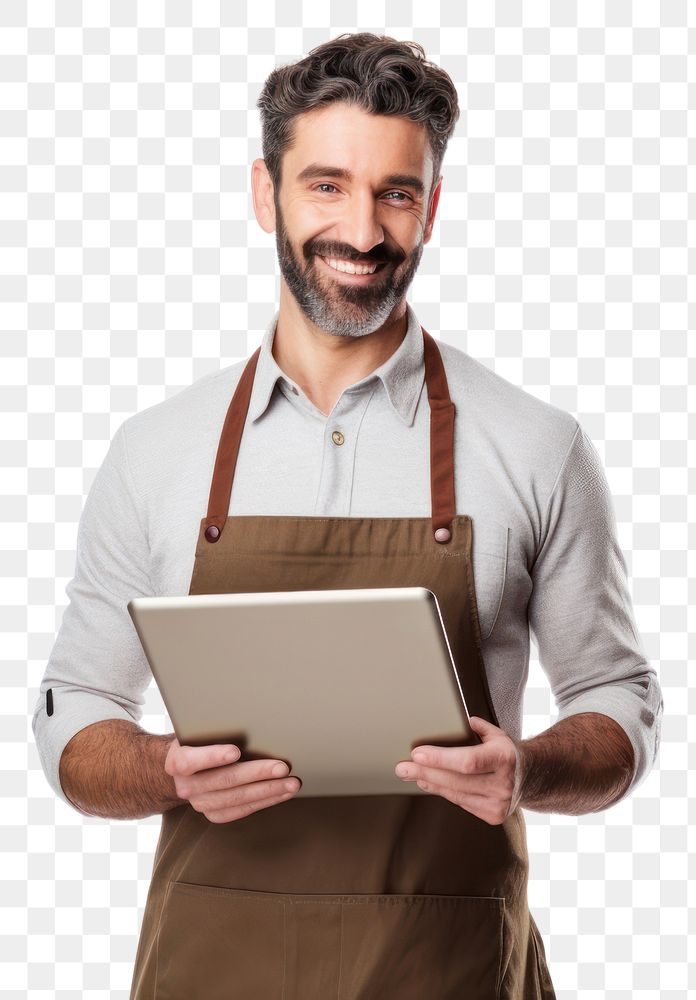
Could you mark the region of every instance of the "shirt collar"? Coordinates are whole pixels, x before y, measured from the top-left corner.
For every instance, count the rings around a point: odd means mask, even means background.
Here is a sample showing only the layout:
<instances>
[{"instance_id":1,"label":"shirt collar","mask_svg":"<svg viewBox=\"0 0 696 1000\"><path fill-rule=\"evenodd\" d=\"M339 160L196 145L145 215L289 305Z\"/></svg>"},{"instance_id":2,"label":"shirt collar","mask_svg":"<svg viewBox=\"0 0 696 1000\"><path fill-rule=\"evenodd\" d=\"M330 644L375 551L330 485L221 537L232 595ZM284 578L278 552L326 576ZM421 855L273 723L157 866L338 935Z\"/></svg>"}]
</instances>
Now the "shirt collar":
<instances>
[{"instance_id":1,"label":"shirt collar","mask_svg":"<svg viewBox=\"0 0 696 1000\"><path fill-rule=\"evenodd\" d=\"M406 335L396 351L379 367L359 381L347 387L345 391L355 391L379 378L382 382L393 410L405 424L410 426L413 421L424 379L424 357L423 336L420 324L412 307L407 303L408 322ZM277 310L266 329L261 345L248 412L250 421L256 421L265 413L271 400L276 383L281 379L290 390L297 387L278 365L272 353L272 347L278 316Z\"/></svg>"}]
</instances>

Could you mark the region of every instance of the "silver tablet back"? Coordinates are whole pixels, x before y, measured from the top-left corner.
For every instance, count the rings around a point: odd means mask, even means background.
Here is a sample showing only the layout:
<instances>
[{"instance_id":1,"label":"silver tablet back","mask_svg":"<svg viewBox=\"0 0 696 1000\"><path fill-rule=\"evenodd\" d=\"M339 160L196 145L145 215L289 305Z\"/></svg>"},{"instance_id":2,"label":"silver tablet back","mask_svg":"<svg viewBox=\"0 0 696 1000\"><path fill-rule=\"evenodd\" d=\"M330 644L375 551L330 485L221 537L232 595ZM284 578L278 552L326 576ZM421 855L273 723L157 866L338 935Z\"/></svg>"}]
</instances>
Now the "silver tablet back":
<instances>
[{"instance_id":1,"label":"silver tablet back","mask_svg":"<svg viewBox=\"0 0 696 1000\"><path fill-rule=\"evenodd\" d=\"M397 761L410 758L411 749L421 743L458 744L479 742L471 728L434 593L422 587L206 595L134 599L127 605L180 744L236 743L246 758L284 758L304 783L298 795L424 794L414 782L403 782L393 774Z\"/></svg>"}]
</instances>

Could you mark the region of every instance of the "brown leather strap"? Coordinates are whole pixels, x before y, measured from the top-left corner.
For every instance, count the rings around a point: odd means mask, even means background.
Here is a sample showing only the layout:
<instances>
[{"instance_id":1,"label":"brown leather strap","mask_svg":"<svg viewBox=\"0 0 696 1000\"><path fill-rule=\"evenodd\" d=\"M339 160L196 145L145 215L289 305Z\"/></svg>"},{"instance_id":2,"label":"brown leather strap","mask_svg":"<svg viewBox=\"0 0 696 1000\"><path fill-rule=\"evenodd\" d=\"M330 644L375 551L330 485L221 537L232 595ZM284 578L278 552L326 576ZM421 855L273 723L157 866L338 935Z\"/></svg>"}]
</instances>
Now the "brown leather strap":
<instances>
[{"instance_id":1,"label":"brown leather strap","mask_svg":"<svg viewBox=\"0 0 696 1000\"><path fill-rule=\"evenodd\" d=\"M454 424L455 408L450 398L444 366L436 340L423 327L425 378L430 408L431 503L433 532L447 528L447 537L442 537L441 541L448 541L451 522L456 513L454 469ZM239 449L251 397L255 373L261 348L259 347L250 357L243 371L227 411L218 446L210 490L207 515L205 519L205 537L210 542L217 541L223 530L228 514L232 487Z\"/></svg>"},{"instance_id":2,"label":"brown leather strap","mask_svg":"<svg viewBox=\"0 0 696 1000\"><path fill-rule=\"evenodd\" d=\"M422 326L424 341L425 378L430 408L431 503L433 532L443 529L451 530L451 522L456 513L454 467L454 427L455 407L450 397L443 361L436 341ZM448 542L450 536L442 539Z\"/></svg>"},{"instance_id":3,"label":"brown leather strap","mask_svg":"<svg viewBox=\"0 0 696 1000\"><path fill-rule=\"evenodd\" d=\"M260 346L250 357L242 373L228 408L219 441L210 489L205 534L206 539L211 542L217 541L221 534L228 514L232 487L238 454L251 396L256 369L261 349ZM215 527L218 533L211 531Z\"/></svg>"}]
</instances>

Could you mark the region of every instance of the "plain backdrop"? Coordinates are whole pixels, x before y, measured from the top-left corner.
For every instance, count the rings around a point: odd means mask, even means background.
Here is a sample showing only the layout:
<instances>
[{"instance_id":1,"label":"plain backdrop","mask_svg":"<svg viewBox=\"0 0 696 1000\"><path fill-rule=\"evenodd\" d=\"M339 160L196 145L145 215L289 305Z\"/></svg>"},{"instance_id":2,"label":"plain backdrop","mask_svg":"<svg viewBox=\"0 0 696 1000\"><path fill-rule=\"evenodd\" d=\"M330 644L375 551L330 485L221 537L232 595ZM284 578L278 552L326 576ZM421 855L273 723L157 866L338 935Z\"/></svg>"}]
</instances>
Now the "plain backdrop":
<instances>
[{"instance_id":1,"label":"plain backdrop","mask_svg":"<svg viewBox=\"0 0 696 1000\"><path fill-rule=\"evenodd\" d=\"M0 996L126 1000L161 818L119 823L84 817L55 798L40 767L30 725L40 682L63 613L83 501L115 430L126 417L175 393L203 374L246 357L257 347L279 297L275 242L254 221L249 165L261 152L256 98L269 71L343 31L370 30L420 42L458 85L462 114L445 158L438 220L408 298L430 333L474 355L504 377L575 415L600 450L610 482L639 630L663 688L665 707L661 748L654 770L629 800L601 813L576 818L526 812L530 858L529 904L542 933L559 999L685 998L695 988L694 738L686 723L696 704L686 671L696 645L686 622L694 567L694 361L687 342L694 314L694 22L685 2L480 3L452 2L171 2L11 2L0 6L0 335L2 643L2 803L0 917ZM542 669L533 658L525 703L525 737L551 726L556 713ZM172 731L154 685L141 724L154 732Z\"/></svg>"}]
</instances>

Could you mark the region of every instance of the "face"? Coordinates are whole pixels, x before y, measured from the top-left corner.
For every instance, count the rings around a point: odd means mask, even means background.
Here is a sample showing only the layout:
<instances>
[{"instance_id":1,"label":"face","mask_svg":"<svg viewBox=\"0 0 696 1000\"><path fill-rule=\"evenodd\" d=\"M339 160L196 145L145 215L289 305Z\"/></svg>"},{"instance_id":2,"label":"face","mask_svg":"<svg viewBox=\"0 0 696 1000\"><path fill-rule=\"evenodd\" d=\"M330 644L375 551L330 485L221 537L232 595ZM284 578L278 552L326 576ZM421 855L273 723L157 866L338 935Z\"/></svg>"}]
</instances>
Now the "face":
<instances>
[{"instance_id":1,"label":"face","mask_svg":"<svg viewBox=\"0 0 696 1000\"><path fill-rule=\"evenodd\" d=\"M430 239L441 183L428 199L432 179L432 160L425 127L396 116L376 116L345 104L335 104L297 117L293 146L283 155L281 191L272 191L277 250L282 277L302 312L320 329L337 336L360 337L380 329L404 299L419 264L425 243Z\"/></svg>"}]
</instances>

